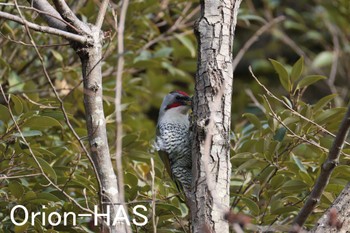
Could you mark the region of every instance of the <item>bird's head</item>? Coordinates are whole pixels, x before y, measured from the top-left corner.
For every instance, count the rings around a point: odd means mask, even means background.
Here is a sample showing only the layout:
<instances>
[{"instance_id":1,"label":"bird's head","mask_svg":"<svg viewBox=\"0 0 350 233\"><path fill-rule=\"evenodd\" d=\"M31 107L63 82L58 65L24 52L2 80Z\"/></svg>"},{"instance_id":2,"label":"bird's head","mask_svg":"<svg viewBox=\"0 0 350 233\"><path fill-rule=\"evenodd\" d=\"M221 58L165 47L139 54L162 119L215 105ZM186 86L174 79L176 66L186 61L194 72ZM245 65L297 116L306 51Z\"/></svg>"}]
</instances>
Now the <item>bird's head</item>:
<instances>
[{"instance_id":1,"label":"bird's head","mask_svg":"<svg viewBox=\"0 0 350 233\"><path fill-rule=\"evenodd\" d=\"M181 114L187 114L192 104L192 99L186 92L180 91L173 91L164 97L160 110L160 115L162 115L167 112L170 111L174 111Z\"/></svg>"}]
</instances>

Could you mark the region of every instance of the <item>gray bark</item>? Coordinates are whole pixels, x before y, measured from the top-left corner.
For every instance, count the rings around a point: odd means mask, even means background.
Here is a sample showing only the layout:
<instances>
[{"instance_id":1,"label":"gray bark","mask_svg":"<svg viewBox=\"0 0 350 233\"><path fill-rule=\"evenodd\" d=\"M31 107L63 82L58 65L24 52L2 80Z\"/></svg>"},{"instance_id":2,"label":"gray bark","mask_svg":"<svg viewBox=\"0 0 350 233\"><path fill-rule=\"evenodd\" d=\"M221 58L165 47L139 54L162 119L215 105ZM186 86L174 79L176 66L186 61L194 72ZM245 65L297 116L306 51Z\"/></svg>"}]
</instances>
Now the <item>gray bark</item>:
<instances>
[{"instance_id":1,"label":"gray bark","mask_svg":"<svg viewBox=\"0 0 350 233\"><path fill-rule=\"evenodd\" d=\"M40 14L40 18L41 17L46 21L48 25L54 28L60 29L61 30L65 30L66 28L66 24L60 20L58 19L62 19L62 18L58 12L45 0L28 0L29 3L35 8L48 14ZM50 15L54 16L55 17L51 17Z\"/></svg>"},{"instance_id":2,"label":"gray bark","mask_svg":"<svg viewBox=\"0 0 350 233\"><path fill-rule=\"evenodd\" d=\"M193 101L193 143L192 147L193 163L193 201L191 205L191 209L192 229L194 233L201 232L211 232L224 233L229 232L229 228L228 224L224 219L224 215L229 209L229 195L231 168L230 159L230 143L231 100L233 76L232 62L233 58L232 53L232 48L235 28L240 0L226 0L222 1L212 0L203 0L201 3L201 16L196 25L195 29L199 45L198 56L198 69L196 79L195 93Z\"/></svg>"},{"instance_id":3,"label":"gray bark","mask_svg":"<svg viewBox=\"0 0 350 233\"><path fill-rule=\"evenodd\" d=\"M114 172L109 151L106 128L106 123L104 115L103 104L101 61L102 57L103 32L97 27L80 21L71 11L64 1L60 0L54 0L57 11L52 8L46 0L33 0L33 6L41 10L50 9L57 13L58 10L60 17L66 20L78 29L76 33L92 40L85 44L71 41L72 46L79 56L82 63L82 67L84 91L84 102L88 134L90 149L90 156L93 162L93 166L95 170L99 184L102 209L102 214L107 212L106 206L109 205L110 209L110 222L109 227L102 230L102 232L131 232L130 227L123 223L112 225L120 204L117 178ZM55 19L46 15L42 17L47 21L49 25L58 28L63 29ZM69 30L65 25L65 30Z\"/></svg>"},{"instance_id":4,"label":"gray bark","mask_svg":"<svg viewBox=\"0 0 350 233\"><path fill-rule=\"evenodd\" d=\"M348 183L348 184L334 202L330 209L327 210L321 218L320 218L315 226L310 232L324 233L328 233L332 232L337 233L341 233L350 232L350 183ZM335 208L337 214L332 216L332 214L330 214L332 208ZM338 225L338 227L336 226L332 226L329 224L330 220Z\"/></svg>"},{"instance_id":5,"label":"gray bark","mask_svg":"<svg viewBox=\"0 0 350 233\"><path fill-rule=\"evenodd\" d=\"M106 213L106 206L109 205L111 209L111 223L113 223L114 216L116 216L117 208L120 204L119 195L119 190L117 184L117 178L114 172L112 164L109 150L103 106L102 79L101 65L102 53L102 32L91 26L91 35L94 41L93 45L88 47L78 46L76 50L81 59L82 65L84 92L84 102L89 142L91 151L90 153L100 181L101 188L100 193L102 202L103 212ZM110 228L110 232L126 232L118 225Z\"/></svg>"}]
</instances>

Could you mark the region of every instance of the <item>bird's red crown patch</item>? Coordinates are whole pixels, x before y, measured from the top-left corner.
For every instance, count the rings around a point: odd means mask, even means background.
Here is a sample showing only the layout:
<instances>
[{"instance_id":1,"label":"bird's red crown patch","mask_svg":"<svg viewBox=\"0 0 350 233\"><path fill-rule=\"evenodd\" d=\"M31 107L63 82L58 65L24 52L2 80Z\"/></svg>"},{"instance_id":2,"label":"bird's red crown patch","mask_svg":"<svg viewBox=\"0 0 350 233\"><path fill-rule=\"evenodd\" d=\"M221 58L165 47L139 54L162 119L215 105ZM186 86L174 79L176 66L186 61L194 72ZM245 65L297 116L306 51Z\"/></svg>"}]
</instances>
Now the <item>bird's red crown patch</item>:
<instances>
[{"instance_id":1,"label":"bird's red crown patch","mask_svg":"<svg viewBox=\"0 0 350 233\"><path fill-rule=\"evenodd\" d=\"M189 96L186 92L178 90L175 90L177 91L173 91L178 93L185 96Z\"/></svg>"}]
</instances>

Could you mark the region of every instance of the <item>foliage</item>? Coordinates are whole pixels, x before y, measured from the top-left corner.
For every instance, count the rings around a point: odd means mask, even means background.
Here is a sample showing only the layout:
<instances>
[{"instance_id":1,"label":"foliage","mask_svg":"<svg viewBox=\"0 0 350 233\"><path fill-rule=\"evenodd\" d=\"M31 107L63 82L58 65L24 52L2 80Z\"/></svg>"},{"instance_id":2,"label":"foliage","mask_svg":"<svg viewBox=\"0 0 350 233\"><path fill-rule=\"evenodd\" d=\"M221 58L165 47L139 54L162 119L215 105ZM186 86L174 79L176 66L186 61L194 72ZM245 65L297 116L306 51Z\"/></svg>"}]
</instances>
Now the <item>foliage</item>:
<instances>
[{"instance_id":1,"label":"foliage","mask_svg":"<svg viewBox=\"0 0 350 233\"><path fill-rule=\"evenodd\" d=\"M232 207L237 211L241 211L253 217L255 225L274 225L271 229L276 229L280 226L288 226L301 208L305 199L309 194L321 169L321 165L325 160L346 109L341 107L334 107L333 101L336 95L327 95L312 105L303 101L302 95L309 86L326 77L320 76L302 76L303 61L301 57L293 66L289 73L285 66L275 60L271 60L282 85L289 93L289 97L277 96L269 91L265 86L258 81L266 93L262 94L259 102L255 102L256 108L255 113L246 113L242 115L246 120L237 128L233 144L233 155L231 159L233 170L231 183L232 201ZM348 145L343 151L339 165L334 172L330 181L313 216L307 221L310 227L330 205L348 182L348 172L350 168L350 149Z\"/></svg>"},{"instance_id":2,"label":"foliage","mask_svg":"<svg viewBox=\"0 0 350 233\"><path fill-rule=\"evenodd\" d=\"M264 23L281 14L287 15L287 19L261 36L256 44L246 51L235 72L235 80L233 92L233 143L232 159L233 171L231 185L233 207L235 211L241 211L253 217L255 224L288 224L299 209L313 184L333 138L327 131L335 133L343 112L343 106L349 99L348 77L349 43L346 39L349 32L349 4L345 1L305 1L303 5L288 1L261 1L245 0L241 7L235 40L235 54ZM67 193L83 206L90 208L99 202L96 178L90 163L64 117L64 112L42 72L42 66L21 25L0 19L0 82L5 92L10 98L10 106L6 105L4 98L0 96L0 232L22 232L35 230L39 232L89 232L89 219L81 219L77 226L56 227L42 226L41 219L37 218L35 226L14 227L9 218L11 207L21 203L31 211L42 211L42 205L47 206L46 212L65 211L85 212L49 183L42 172L55 184ZM157 232L183 232L186 228L188 210L178 197L176 188L167 175L159 158L151 149L159 106L165 94L175 89L191 92L196 69L196 42L192 26L199 13L198 2L177 0L163 1L130 1L125 31L126 65L123 76L123 159L126 199L131 209L135 203L146 204L149 223L143 227L132 227L139 232L152 232L152 168L150 158L154 158L156 215ZM80 139L87 139L82 93L80 61L68 44L62 39L41 33L33 32L33 36L60 97L70 122ZM111 32L104 45L103 80L105 112L108 125L110 149L114 153L115 109L113 104L117 55L116 51L116 35L112 10L119 14L120 6L111 1L111 6L102 30ZM316 212L320 213L327 208L349 179L348 146L326 190ZM67 1L81 18L89 22L95 22L98 10L95 1ZM277 98L272 97L252 79L247 68L250 64L259 78ZM42 24L40 17L34 18L32 10L23 8L24 15L29 20ZM252 105L252 97L241 90L251 91L256 96L262 94L260 100ZM13 12L13 6L0 5L2 11ZM32 152L15 126L16 121ZM313 215L308 222L310 227L318 215ZM290 66L282 63L295 64Z\"/></svg>"}]
</instances>

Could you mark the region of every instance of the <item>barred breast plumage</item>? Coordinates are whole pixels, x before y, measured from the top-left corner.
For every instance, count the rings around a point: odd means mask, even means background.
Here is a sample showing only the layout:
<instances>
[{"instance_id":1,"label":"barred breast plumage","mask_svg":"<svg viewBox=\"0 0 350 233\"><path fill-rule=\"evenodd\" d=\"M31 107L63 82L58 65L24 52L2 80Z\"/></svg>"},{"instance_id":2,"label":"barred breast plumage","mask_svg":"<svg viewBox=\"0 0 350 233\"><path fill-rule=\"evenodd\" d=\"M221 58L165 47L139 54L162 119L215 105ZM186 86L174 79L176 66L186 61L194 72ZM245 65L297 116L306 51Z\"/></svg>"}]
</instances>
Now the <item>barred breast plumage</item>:
<instances>
[{"instance_id":1,"label":"barred breast plumage","mask_svg":"<svg viewBox=\"0 0 350 233\"><path fill-rule=\"evenodd\" d=\"M179 189L184 191L187 197L191 191L192 173L191 135L190 134L190 124L188 114L190 107L190 102L191 100L189 96L183 92L176 91L168 94L164 99L160 109L157 127L156 148L167 170Z\"/></svg>"}]
</instances>

